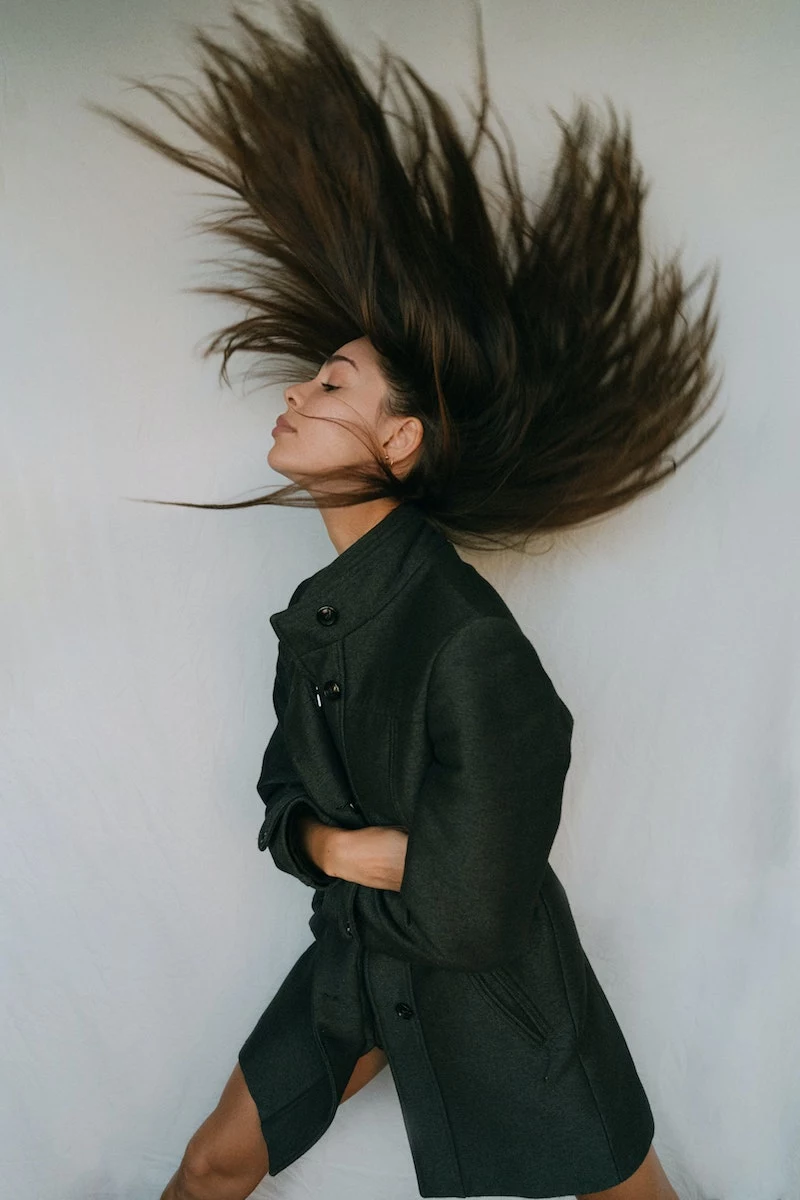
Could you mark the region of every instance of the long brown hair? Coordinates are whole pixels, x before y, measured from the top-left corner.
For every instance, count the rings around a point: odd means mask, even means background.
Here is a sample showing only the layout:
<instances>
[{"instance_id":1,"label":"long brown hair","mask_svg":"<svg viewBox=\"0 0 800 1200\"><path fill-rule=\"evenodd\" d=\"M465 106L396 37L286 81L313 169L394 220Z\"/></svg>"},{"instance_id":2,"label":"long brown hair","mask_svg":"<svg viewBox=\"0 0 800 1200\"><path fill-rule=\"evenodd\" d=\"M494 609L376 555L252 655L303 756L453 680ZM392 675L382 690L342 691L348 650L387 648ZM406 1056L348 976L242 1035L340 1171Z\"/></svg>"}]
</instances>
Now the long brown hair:
<instances>
[{"instance_id":1,"label":"long brown hair","mask_svg":"<svg viewBox=\"0 0 800 1200\"><path fill-rule=\"evenodd\" d=\"M205 85L188 96L142 80L125 79L154 96L207 144L212 154L178 148L140 122L90 101L87 105L151 148L233 192L233 204L199 223L248 252L245 260L224 262L242 283L184 289L226 297L247 306L248 315L211 335L202 357L222 352L221 379L234 352L253 353L261 376L286 383L298 378L298 365L316 370L338 346L364 335L371 340L387 383L386 412L418 417L425 433L414 465L402 479L394 474L370 438L375 462L345 473L357 488L307 495L302 480L250 500L225 504L150 501L208 508L239 508L262 504L323 507L385 497L416 503L454 543L480 549L524 544L531 535L572 527L628 503L692 456L716 429L721 417L680 460L665 455L708 409L719 389L709 366L717 267L700 313L690 320L684 306L706 272L685 287L677 254L661 269L653 259L650 286L639 289L642 204L649 188L632 153L629 116L622 127L610 100L608 130L582 100L571 123L549 109L562 132L559 154L545 197L536 205L524 196L512 142L506 153L486 123L490 108L480 8L476 8L480 96L469 146L461 136L446 102L382 42L372 86L320 11L306 0L284 0L280 8L296 39L280 38L234 6L232 14L246 41L238 52L193 29ZM499 196L479 184L475 163L484 136L495 150L502 180Z\"/></svg>"}]
</instances>

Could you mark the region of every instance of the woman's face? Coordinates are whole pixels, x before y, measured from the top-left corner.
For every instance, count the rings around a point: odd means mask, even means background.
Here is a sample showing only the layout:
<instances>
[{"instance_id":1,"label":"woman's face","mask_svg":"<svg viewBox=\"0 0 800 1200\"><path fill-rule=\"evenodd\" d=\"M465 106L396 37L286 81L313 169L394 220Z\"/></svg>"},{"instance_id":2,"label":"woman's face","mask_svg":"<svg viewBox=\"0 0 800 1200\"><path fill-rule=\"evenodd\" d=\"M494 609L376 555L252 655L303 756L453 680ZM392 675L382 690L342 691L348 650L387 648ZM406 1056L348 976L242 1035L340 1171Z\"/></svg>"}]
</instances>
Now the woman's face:
<instances>
[{"instance_id":1,"label":"woman's face","mask_svg":"<svg viewBox=\"0 0 800 1200\"><path fill-rule=\"evenodd\" d=\"M423 432L422 423L415 417L392 417L383 412L382 403L387 387L385 378L379 369L374 348L366 336L341 346L320 369L312 380L288 386L284 392L288 412L280 416L273 431L274 443L267 456L268 463L275 471L296 482L296 474L311 475L373 461L372 453L353 430L333 421L313 419L317 417L331 417L355 423L364 431L371 430L382 448L392 461L391 470L401 476L411 465Z\"/></svg>"}]
</instances>

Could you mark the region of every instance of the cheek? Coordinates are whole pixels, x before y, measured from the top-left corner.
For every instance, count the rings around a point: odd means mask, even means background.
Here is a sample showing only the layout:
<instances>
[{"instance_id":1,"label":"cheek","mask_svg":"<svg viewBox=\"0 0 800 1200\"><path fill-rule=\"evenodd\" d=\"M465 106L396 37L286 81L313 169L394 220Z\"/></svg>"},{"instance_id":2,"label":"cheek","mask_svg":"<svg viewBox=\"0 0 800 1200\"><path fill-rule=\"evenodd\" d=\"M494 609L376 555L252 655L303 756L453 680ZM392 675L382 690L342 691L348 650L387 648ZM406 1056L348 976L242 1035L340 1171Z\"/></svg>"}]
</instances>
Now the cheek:
<instances>
[{"instance_id":1,"label":"cheek","mask_svg":"<svg viewBox=\"0 0 800 1200\"><path fill-rule=\"evenodd\" d=\"M364 443L371 429L368 420L356 405L330 404L308 412L313 414L306 420L302 417L297 418L298 434L296 440L296 448L308 456L309 466L312 462L327 465L346 465L365 461L370 455L369 445ZM327 420L317 419L317 417L336 418Z\"/></svg>"}]
</instances>

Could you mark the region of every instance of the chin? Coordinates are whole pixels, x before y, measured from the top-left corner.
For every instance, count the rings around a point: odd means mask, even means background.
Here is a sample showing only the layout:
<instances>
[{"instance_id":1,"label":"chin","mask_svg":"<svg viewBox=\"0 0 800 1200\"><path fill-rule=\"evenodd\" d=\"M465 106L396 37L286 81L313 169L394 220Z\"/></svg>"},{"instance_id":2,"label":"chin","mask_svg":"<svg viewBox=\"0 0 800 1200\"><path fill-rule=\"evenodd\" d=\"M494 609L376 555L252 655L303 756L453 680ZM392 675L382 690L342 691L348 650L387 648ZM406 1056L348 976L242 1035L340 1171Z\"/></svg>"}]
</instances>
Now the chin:
<instances>
[{"instance_id":1,"label":"chin","mask_svg":"<svg viewBox=\"0 0 800 1200\"><path fill-rule=\"evenodd\" d=\"M269 465L276 470L281 471L281 467L282 457L279 446L276 442L270 449L266 457Z\"/></svg>"},{"instance_id":2,"label":"chin","mask_svg":"<svg viewBox=\"0 0 800 1200\"><path fill-rule=\"evenodd\" d=\"M292 462L289 455L281 453L281 448L277 442L271 448L266 457L268 465L277 473L284 476L290 482L297 482L295 476L300 469L298 465Z\"/></svg>"}]
</instances>

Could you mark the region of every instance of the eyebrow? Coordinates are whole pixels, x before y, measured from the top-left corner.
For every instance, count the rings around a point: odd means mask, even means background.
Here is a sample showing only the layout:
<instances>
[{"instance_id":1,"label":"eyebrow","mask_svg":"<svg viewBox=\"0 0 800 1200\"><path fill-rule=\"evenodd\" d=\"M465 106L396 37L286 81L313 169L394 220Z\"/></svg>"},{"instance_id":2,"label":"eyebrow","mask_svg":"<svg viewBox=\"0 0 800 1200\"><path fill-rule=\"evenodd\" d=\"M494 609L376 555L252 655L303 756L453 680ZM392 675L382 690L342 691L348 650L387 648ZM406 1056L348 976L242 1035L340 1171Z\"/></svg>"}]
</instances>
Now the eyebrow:
<instances>
[{"instance_id":1,"label":"eyebrow","mask_svg":"<svg viewBox=\"0 0 800 1200\"><path fill-rule=\"evenodd\" d=\"M344 361L350 364L358 371L359 369L355 361L348 357L340 354L334 354L327 357L322 365L327 366L336 361Z\"/></svg>"}]
</instances>

